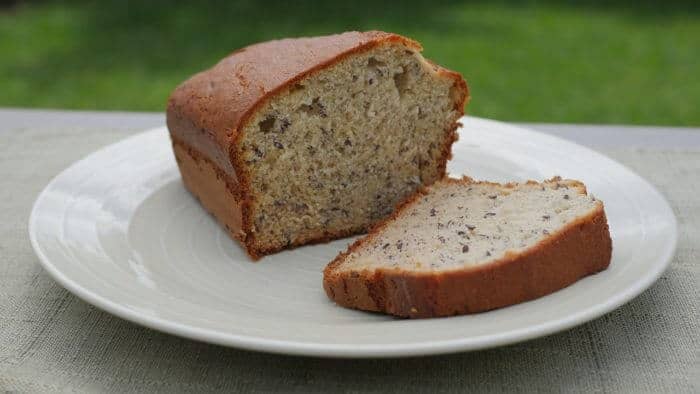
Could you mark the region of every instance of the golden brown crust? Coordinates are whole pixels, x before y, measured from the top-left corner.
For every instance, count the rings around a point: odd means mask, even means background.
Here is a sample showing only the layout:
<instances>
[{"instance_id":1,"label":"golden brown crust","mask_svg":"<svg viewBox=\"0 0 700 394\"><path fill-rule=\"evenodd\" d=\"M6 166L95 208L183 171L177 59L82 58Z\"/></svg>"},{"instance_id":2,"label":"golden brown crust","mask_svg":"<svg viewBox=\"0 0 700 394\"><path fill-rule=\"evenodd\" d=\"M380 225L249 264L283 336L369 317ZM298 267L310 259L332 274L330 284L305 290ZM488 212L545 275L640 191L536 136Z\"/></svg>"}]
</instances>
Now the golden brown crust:
<instances>
[{"instance_id":1,"label":"golden brown crust","mask_svg":"<svg viewBox=\"0 0 700 394\"><path fill-rule=\"evenodd\" d=\"M329 264L324 271L323 286L329 298L342 306L413 318L438 317L486 311L534 299L563 288L586 276L606 269L610 262L613 247L602 202L591 214L576 220L522 253L509 253L503 258L488 264L437 272L396 269L385 269L354 271L341 271L337 269L349 254L361 248L399 215L401 211L416 202L427 191L423 189L400 205L391 216L375 226L366 237L359 239ZM561 181L572 187L577 187L582 193L586 193L582 183L574 181ZM470 183L475 182L467 177L449 182ZM515 184L502 185L511 188ZM555 183L561 178L552 178Z\"/></svg>"},{"instance_id":2,"label":"golden brown crust","mask_svg":"<svg viewBox=\"0 0 700 394\"><path fill-rule=\"evenodd\" d=\"M256 44L237 50L210 69L195 75L177 88L169 98L166 116L167 124L172 140L187 148L189 152L212 167L218 179L226 182L236 212L208 207L210 199L201 194L205 192L194 179L185 180L187 187L220 222L229 225L228 232L243 243L251 257L256 259L284 248L257 245L254 237L252 208L254 196L250 193L250 177L237 150L247 121L259 108L276 94L315 72L332 65L352 54L368 50L384 43L399 43L419 51L423 49L417 42L399 35L376 31L364 32L349 32L332 36L278 40ZM467 84L458 73L436 66L437 74L454 80L456 96L455 107L459 114L463 114L468 95ZM289 247L315 242L322 242L358 233L366 230L358 228L340 232L326 231L308 236L303 240L295 240ZM447 161L451 154L451 145L457 139L456 124L448 134L442 147L443 157L438 163L438 174L444 175ZM183 172L183 178L196 176L194 171L187 175ZM219 215L232 215L236 217L223 217ZM207 171L200 171L203 177Z\"/></svg>"},{"instance_id":3,"label":"golden brown crust","mask_svg":"<svg viewBox=\"0 0 700 394\"><path fill-rule=\"evenodd\" d=\"M202 206L218 220L221 225L225 228L232 238L245 242L246 234L241 231L242 221L240 206L240 196L236 197L236 192L239 188L234 177L228 175L191 147L177 140L172 140L173 150L185 187L199 200Z\"/></svg>"}]
</instances>

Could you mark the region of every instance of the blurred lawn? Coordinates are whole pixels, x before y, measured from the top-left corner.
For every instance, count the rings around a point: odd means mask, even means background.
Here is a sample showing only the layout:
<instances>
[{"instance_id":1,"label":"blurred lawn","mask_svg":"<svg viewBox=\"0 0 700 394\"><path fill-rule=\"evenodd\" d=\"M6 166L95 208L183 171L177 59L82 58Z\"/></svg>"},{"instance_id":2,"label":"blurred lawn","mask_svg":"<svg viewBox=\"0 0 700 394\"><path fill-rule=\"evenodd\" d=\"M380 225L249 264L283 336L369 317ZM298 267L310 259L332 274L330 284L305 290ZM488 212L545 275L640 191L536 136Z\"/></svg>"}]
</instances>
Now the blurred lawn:
<instances>
[{"instance_id":1,"label":"blurred lawn","mask_svg":"<svg viewBox=\"0 0 700 394\"><path fill-rule=\"evenodd\" d=\"M179 2L169 1L115 1L25 2L0 7L0 106L138 110L162 110L169 92L188 75L209 66L234 49L256 41L288 36L318 35L349 30L381 29L401 33L423 42L426 57L461 72L470 84L473 98L468 113L502 120L547 122L700 125L700 9L698 1L649 4L638 1L613 1L600 5L575 2L494 2L353 0L348 2L226 1Z\"/></svg>"}]
</instances>

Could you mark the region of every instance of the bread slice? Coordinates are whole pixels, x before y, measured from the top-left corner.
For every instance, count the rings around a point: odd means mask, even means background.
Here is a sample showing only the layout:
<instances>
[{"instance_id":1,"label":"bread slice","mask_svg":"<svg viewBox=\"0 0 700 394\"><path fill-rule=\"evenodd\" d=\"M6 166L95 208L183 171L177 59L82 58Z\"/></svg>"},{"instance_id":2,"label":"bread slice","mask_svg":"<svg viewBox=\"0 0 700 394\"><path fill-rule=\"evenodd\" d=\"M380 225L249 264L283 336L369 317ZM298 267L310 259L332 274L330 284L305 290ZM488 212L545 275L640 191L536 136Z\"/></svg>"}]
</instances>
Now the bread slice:
<instances>
[{"instance_id":1,"label":"bread slice","mask_svg":"<svg viewBox=\"0 0 700 394\"><path fill-rule=\"evenodd\" d=\"M254 258L288 247L337 238L365 231L374 223L387 216L395 205L422 186L430 184L443 176L468 93L466 84L459 74L439 67L423 58L418 42L395 34L374 31L345 33L332 36L278 40L253 45L236 51L210 69L191 77L173 92L168 103L167 120L175 154L184 184L246 250Z\"/></svg>"},{"instance_id":2,"label":"bread slice","mask_svg":"<svg viewBox=\"0 0 700 394\"><path fill-rule=\"evenodd\" d=\"M543 183L501 184L474 181L468 178L457 180L447 178L419 192L398 208L389 219L379 224L366 236L358 240L331 262L325 269L323 284L328 297L342 306L412 318L446 316L485 311L537 298L565 287L586 276L608 268L611 259L612 245L602 202L588 195L582 183L556 177Z\"/></svg>"}]
</instances>

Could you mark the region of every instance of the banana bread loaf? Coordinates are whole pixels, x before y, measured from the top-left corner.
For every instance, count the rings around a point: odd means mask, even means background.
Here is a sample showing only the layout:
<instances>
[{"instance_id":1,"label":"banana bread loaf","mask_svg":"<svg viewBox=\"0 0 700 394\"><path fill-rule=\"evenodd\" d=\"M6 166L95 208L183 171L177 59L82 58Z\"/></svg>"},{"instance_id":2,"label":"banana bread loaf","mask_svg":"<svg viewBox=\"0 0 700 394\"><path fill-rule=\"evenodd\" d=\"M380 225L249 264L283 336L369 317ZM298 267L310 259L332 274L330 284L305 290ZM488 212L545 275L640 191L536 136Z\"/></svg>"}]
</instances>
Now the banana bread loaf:
<instances>
[{"instance_id":1,"label":"banana bread loaf","mask_svg":"<svg viewBox=\"0 0 700 394\"><path fill-rule=\"evenodd\" d=\"M185 186L246 250L255 259L284 248L346 236L364 231L391 212L394 206L422 186L442 178L468 94L467 85L460 75L429 62L420 55L421 47L417 42L395 34L373 31L347 33L322 37L277 40L253 45L234 52L211 68L192 77L174 90L168 102L167 121L175 155Z\"/></svg>"}]
</instances>

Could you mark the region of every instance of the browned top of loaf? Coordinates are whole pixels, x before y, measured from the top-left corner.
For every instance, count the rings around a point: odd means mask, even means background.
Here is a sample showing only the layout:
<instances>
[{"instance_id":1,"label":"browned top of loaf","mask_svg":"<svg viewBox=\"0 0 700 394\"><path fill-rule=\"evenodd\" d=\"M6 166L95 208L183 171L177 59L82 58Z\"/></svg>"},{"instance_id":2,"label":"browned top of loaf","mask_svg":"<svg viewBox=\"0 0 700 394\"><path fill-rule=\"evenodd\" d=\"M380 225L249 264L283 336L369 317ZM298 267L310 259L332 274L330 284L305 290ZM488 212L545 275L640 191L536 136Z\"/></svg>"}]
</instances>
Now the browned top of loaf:
<instances>
[{"instance_id":1,"label":"browned top of loaf","mask_svg":"<svg viewBox=\"0 0 700 394\"><path fill-rule=\"evenodd\" d=\"M212 159L226 171L232 171L230 147L235 143L238 132L244 127L248 117L262 104L277 92L315 71L330 65L350 54L387 42L398 42L420 51L422 47L417 42L396 34L377 31L352 32L320 37L285 39L259 43L237 50L211 68L195 75L180 85L170 96L167 112L168 124L171 133ZM466 92L466 85L458 74L441 68L440 72L452 75L461 82Z\"/></svg>"}]
</instances>

